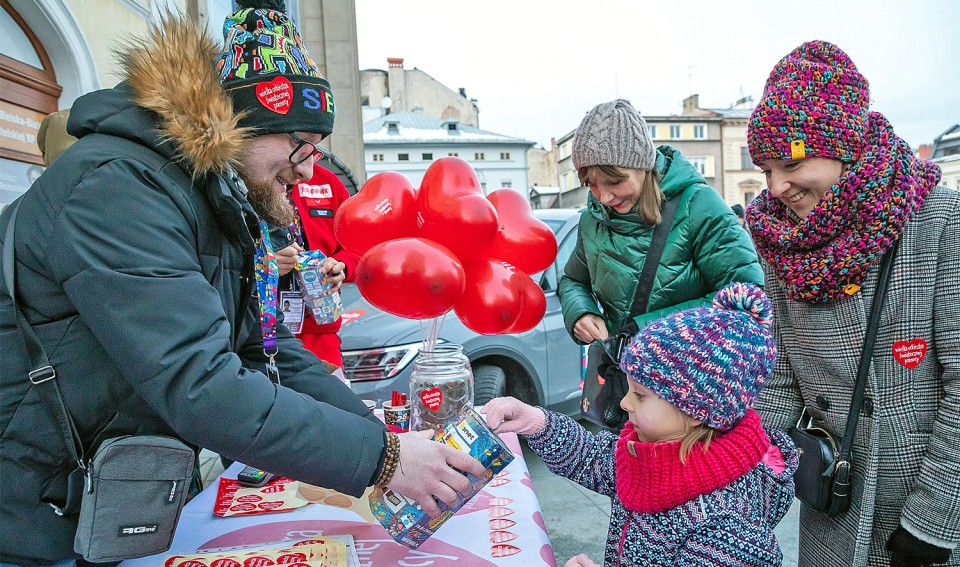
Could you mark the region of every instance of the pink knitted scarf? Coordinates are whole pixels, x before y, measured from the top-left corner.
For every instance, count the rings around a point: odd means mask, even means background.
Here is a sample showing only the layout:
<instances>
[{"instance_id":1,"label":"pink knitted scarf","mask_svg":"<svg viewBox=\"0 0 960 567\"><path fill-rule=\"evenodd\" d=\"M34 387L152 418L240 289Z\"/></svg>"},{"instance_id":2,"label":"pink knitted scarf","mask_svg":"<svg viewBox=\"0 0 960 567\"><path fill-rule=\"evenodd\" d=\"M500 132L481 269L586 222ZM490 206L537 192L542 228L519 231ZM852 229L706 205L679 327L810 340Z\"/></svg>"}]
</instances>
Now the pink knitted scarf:
<instances>
[{"instance_id":1,"label":"pink knitted scarf","mask_svg":"<svg viewBox=\"0 0 960 567\"><path fill-rule=\"evenodd\" d=\"M907 143L896 135L886 118L881 113L871 112L869 116L866 143L862 157L824 196L806 218L798 219L785 204L765 190L747 207L746 218L759 253L773 268L788 297L799 302L822 303L837 299L850 285L861 286L869 269L899 237L907 221L921 206L926 196L939 182L941 173L937 164L916 158Z\"/></svg>"},{"instance_id":2,"label":"pink knitted scarf","mask_svg":"<svg viewBox=\"0 0 960 567\"><path fill-rule=\"evenodd\" d=\"M640 442L632 425L628 423L622 431L616 447L617 493L626 508L636 512L652 514L669 510L700 495L722 488L756 467L769 447L770 442L755 411L750 409L734 428L713 438L705 452L698 445L687 455L686 464L679 461L680 441L652 443ZM637 456L631 455L626 444L632 441Z\"/></svg>"}]
</instances>

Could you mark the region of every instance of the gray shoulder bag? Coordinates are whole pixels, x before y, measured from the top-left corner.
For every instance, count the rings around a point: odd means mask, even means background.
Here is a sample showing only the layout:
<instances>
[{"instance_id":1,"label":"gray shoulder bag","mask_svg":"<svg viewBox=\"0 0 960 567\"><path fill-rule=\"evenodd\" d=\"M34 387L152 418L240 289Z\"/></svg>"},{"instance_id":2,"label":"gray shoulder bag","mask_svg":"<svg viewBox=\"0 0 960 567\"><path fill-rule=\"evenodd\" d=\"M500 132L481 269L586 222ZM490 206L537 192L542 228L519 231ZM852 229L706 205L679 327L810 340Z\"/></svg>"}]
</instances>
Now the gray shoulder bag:
<instances>
[{"instance_id":1,"label":"gray shoulder bag","mask_svg":"<svg viewBox=\"0 0 960 567\"><path fill-rule=\"evenodd\" d=\"M105 440L90 459L85 458L81 439L57 384L56 374L36 334L17 305L15 294L14 228L21 198L11 205L12 209L3 244L3 268L5 284L14 306L19 335L31 369L28 378L38 389L45 406L56 421L66 447L77 467L69 476L66 502L62 507L51 503L52 513L69 517L79 514L74 550L90 562L112 562L162 553L170 547L194 468L195 453L192 449L177 439L165 436L123 436Z\"/></svg>"}]
</instances>

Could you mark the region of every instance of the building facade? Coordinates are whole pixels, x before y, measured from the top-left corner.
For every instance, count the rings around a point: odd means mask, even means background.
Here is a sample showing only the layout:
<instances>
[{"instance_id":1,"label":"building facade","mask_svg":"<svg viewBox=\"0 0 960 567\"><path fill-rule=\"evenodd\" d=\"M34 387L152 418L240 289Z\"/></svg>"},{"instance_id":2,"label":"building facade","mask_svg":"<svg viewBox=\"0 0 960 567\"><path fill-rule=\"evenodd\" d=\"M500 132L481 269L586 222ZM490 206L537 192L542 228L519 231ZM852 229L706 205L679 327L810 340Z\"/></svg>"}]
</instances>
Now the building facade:
<instances>
[{"instance_id":1,"label":"building facade","mask_svg":"<svg viewBox=\"0 0 960 567\"><path fill-rule=\"evenodd\" d=\"M930 158L940 166L942 173L941 184L955 189L960 190L960 124L955 124L935 139Z\"/></svg>"},{"instance_id":2,"label":"building facade","mask_svg":"<svg viewBox=\"0 0 960 567\"><path fill-rule=\"evenodd\" d=\"M753 164L749 154L746 137L747 123L753 108L753 99L749 97L742 98L728 108L700 108L698 95L694 94L683 100L683 113L679 116L651 116L646 118L655 143L671 145L683 153L729 205L739 204L745 207L755 198L766 185L762 172Z\"/></svg>"},{"instance_id":3,"label":"building facade","mask_svg":"<svg viewBox=\"0 0 960 567\"><path fill-rule=\"evenodd\" d=\"M463 125L479 128L479 111L476 100L467 98L465 87L455 92L420 69L404 69L404 58L388 58L388 70L370 69L360 71L360 98L364 123L389 113L406 112L421 112L426 115L446 120L454 120Z\"/></svg>"},{"instance_id":4,"label":"building facade","mask_svg":"<svg viewBox=\"0 0 960 567\"><path fill-rule=\"evenodd\" d=\"M364 136L366 169L369 177L384 171L395 171L405 175L414 187L419 187L428 166L441 157L454 156L465 160L475 169L485 194L503 187L511 188L525 195L529 186L527 152L535 142L493 133L463 124L456 120L435 118L419 111L415 112L394 112L364 123Z\"/></svg>"},{"instance_id":5,"label":"building facade","mask_svg":"<svg viewBox=\"0 0 960 567\"><path fill-rule=\"evenodd\" d=\"M722 119L712 114L702 113L685 114L678 116L645 116L651 138L656 146L668 145L680 151L703 177L707 183L723 195L722 154Z\"/></svg>"},{"instance_id":6,"label":"building facade","mask_svg":"<svg viewBox=\"0 0 960 567\"><path fill-rule=\"evenodd\" d=\"M579 208L586 205L588 188L582 186L572 160L572 147L575 130L572 130L557 140L552 140L557 160L557 180L559 189L556 200L549 208Z\"/></svg>"},{"instance_id":7,"label":"building facade","mask_svg":"<svg viewBox=\"0 0 960 567\"><path fill-rule=\"evenodd\" d=\"M90 91L114 86L118 82L115 49L125 39L143 36L150 24L169 8L205 25L213 37L221 39L223 20L235 7L233 0L0 0L0 30L4 35L0 64L0 208L8 204L25 191L44 168L35 138L41 121L47 113L72 106L76 98ZM323 0L307 2L287 0L288 11L299 27L308 50L323 74L330 80L336 94L337 118L335 134L322 144L337 154L339 163L353 170L352 176L361 184L364 178L354 0Z\"/></svg>"}]
</instances>

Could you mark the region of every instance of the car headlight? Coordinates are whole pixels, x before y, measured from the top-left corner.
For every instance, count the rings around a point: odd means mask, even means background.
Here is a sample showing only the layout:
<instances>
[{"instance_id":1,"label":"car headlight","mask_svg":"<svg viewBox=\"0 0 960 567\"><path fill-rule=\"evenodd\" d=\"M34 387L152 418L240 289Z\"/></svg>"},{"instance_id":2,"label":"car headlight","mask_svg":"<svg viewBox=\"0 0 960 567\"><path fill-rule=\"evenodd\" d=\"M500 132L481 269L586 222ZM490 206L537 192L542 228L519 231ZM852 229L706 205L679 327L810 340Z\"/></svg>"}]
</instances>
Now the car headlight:
<instances>
[{"instance_id":1,"label":"car headlight","mask_svg":"<svg viewBox=\"0 0 960 567\"><path fill-rule=\"evenodd\" d=\"M346 378L351 381L361 382L387 379L395 376L404 370L422 349L422 341L399 346L343 352L343 371Z\"/></svg>"}]
</instances>

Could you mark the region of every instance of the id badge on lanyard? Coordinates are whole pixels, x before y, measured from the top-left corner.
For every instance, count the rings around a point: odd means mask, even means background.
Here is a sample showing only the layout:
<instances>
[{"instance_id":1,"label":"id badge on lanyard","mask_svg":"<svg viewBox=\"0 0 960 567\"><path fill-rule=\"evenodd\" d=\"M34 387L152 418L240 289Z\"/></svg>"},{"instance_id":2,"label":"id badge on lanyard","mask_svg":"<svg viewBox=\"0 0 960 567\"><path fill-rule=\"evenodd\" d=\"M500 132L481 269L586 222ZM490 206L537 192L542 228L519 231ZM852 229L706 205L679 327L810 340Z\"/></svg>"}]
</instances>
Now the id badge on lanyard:
<instances>
[{"instance_id":1,"label":"id badge on lanyard","mask_svg":"<svg viewBox=\"0 0 960 567\"><path fill-rule=\"evenodd\" d=\"M284 317L284 325L295 335L300 333L303 327L304 309L304 303L300 290L293 289L279 292L279 300ZM296 288L296 278L291 278L292 283L291 287Z\"/></svg>"}]
</instances>

